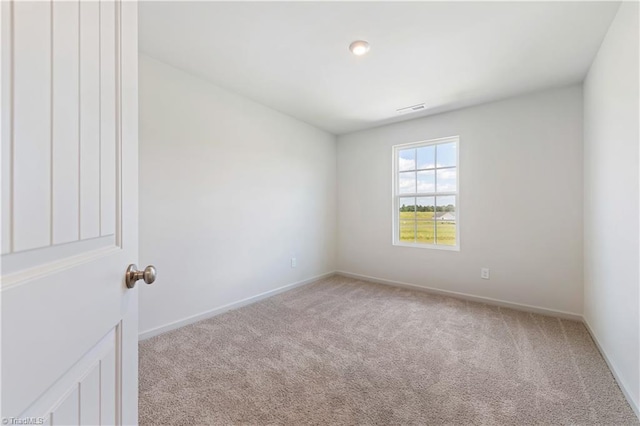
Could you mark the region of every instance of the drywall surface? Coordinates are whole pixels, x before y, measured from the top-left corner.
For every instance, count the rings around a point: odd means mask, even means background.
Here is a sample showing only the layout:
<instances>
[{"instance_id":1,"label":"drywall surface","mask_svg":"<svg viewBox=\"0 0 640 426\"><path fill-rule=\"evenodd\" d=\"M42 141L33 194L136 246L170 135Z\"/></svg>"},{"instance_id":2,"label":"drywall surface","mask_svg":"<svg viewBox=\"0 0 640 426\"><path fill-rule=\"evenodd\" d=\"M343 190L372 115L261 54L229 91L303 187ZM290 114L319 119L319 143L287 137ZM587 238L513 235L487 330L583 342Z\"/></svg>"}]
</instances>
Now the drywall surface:
<instances>
[{"instance_id":1,"label":"drywall surface","mask_svg":"<svg viewBox=\"0 0 640 426\"><path fill-rule=\"evenodd\" d=\"M583 292L583 273L582 86L575 85L425 118L421 118L338 137L338 269L344 272L488 298L574 314L582 314ZM460 223L460 252L392 245L392 145L445 137L460 136L460 198L458 203ZM482 267L490 268L491 280L481 280L480 273Z\"/></svg>"},{"instance_id":2,"label":"drywall surface","mask_svg":"<svg viewBox=\"0 0 640 426\"><path fill-rule=\"evenodd\" d=\"M633 402L637 413L640 396L640 324L639 307L640 303L639 250L639 115L639 47L638 2L622 3L584 82L584 181L585 302L584 317L610 364L621 386Z\"/></svg>"},{"instance_id":3,"label":"drywall surface","mask_svg":"<svg viewBox=\"0 0 640 426\"><path fill-rule=\"evenodd\" d=\"M336 141L334 136L141 54L140 62L140 267L153 263L158 269L158 280L150 287L141 282L140 309L140 332L145 333L287 285L335 270L336 234ZM295 269L290 266L292 256L298 261Z\"/></svg>"}]
</instances>

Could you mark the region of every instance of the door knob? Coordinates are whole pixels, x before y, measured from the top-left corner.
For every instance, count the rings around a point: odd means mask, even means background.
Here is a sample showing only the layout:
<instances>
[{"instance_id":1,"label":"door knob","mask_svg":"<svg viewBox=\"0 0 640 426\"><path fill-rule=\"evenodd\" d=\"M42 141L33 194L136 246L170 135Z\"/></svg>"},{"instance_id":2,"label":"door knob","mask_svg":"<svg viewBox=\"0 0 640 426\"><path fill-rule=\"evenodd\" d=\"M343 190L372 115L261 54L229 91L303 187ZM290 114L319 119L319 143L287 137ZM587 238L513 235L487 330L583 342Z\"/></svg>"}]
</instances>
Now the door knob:
<instances>
[{"instance_id":1,"label":"door knob","mask_svg":"<svg viewBox=\"0 0 640 426\"><path fill-rule=\"evenodd\" d=\"M136 264L130 264L126 271L125 278L125 282L128 288L134 288L137 280L143 279L146 284L151 284L155 281L156 277L156 268L152 265L147 266L143 271L139 271Z\"/></svg>"}]
</instances>

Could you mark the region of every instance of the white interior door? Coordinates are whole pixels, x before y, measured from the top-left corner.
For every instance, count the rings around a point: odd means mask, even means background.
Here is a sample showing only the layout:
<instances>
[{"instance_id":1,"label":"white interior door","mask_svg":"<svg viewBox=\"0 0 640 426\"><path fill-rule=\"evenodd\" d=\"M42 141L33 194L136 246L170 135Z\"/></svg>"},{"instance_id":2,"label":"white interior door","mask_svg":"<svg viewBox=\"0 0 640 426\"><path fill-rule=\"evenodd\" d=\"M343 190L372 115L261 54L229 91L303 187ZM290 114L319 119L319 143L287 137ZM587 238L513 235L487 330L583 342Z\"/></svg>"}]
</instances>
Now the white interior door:
<instances>
[{"instance_id":1,"label":"white interior door","mask_svg":"<svg viewBox=\"0 0 640 426\"><path fill-rule=\"evenodd\" d=\"M2 190L1 383L1 415L11 425L26 418L46 424L133 424L137 422L137 288L129 289L124 285L124 273L129 263L136 263L138 251L137 194L137 5L130 1L16 1L2 1L0 11L2 103L2 146L1 179Z\"/></svg>"}]
</instances>

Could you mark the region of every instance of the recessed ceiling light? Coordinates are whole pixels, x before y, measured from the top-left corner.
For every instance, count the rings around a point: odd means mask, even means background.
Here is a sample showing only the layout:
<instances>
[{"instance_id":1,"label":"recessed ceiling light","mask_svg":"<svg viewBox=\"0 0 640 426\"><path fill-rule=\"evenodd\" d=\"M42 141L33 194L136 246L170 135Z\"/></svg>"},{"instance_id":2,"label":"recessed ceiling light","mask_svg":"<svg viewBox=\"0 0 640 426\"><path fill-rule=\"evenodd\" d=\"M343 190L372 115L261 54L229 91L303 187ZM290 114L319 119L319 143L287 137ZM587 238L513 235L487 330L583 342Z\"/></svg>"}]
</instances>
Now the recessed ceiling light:
<instances>
[{"instance_id":1,"label":"recessed ceiling light","mask_svg":"<svg viewBox=\"0 0 640 426\"><path fill-rule=\"evenodd\" d=\"M357 56L361 56L365 54L370 50L370 46L368 42L366 41L361 40L357 40L357 41L352 42L349 47L350 51L355 55Z\"/></svg>"}]
</instances>

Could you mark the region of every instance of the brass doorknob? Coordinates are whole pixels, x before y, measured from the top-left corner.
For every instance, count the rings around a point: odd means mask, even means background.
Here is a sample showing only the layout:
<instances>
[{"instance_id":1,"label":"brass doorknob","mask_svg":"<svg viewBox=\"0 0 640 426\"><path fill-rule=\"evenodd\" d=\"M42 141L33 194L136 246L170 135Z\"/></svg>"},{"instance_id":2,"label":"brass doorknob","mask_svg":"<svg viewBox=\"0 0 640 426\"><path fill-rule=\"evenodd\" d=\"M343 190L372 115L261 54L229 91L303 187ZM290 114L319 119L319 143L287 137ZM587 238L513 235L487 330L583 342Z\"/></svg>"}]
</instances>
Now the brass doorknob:
<instances>
[{"instance_id":1,"label":"brass doorknob","mask_svg":"<svg viewBox=\"0 0 640 426\"><path fill-rule=\"evenodd\" d=\"M137 280L143 279L146 284L151 284L155 281L156 277L156 268L152 265L147 266L143 271L139 271L136 264L130 264L126 271L125 278L125 282L128 288L134 288Z\"/></svg>"}]
</instances>

